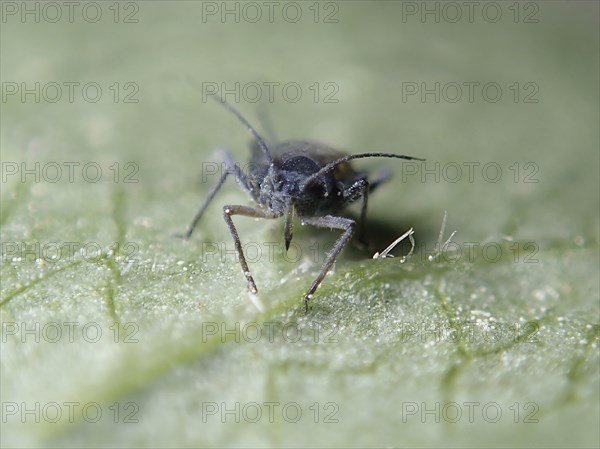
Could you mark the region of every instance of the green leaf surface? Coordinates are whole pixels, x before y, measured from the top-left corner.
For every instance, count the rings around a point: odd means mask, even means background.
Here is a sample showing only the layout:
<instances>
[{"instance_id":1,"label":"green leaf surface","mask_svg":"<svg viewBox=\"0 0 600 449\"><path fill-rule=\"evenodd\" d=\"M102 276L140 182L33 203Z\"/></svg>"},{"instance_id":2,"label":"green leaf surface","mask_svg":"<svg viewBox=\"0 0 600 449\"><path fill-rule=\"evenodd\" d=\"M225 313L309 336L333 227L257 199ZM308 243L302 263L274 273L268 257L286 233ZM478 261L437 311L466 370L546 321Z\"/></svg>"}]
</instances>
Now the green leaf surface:
<instances>
[{"instance_id":1,"label":"green leaf surface","mask_svg":"<svg viewBox=\"0 0 600 449\"><path fill-rule=\"evenodd\" d=\"M3 2L1 32L2 283L1 290L1 445L11 447L599 447L599 309L599 74L598 2L496 2L503 15L494 23L481 4L452 24L453 11L439 2L301 2L302 17L292 24L292 6L277 3L270 21L268 6L258 3L263 15L255 24L247 2L148 2L100 3L102 17L94 24L83 3L51 24L52 8L38 2L40 18L10 12L25 3ZM210 100L203 101L202 85L239 92L225 97L262 131L265 114L279 139L310 138L350 152L390 151L427 158L425 164L388 160L357 160L355 166L374 172L385 166L396 173L369 198L369 249L350 244L323 283L305 316L302 299L340 232L296 226L291 250L284 252L283 222L235 218L260 294L250 297L221 211L224 204L251 204L251 200L230 181L217 196L189 242L176 237L189 223L215 180L215 148L229 148L241 163L248 158L249 135L234 117ZM407 260L408 241L392 251L398 258L371 259L412 226L417 247ZM456 229L452 242L435 256L444 210L449 214L443 241ZM220 13L224 7L239 8L240 20ZM421 12L423 7L438 8L440 20ZM298 102L283 86L301 87ZM491 101L496 84L502 89L498 101ZM62 97L52 102L56 82ZM252 102L259 85L260 101ZM356 204L347 213L358 216Z\"/></svg>"}]
</instances>

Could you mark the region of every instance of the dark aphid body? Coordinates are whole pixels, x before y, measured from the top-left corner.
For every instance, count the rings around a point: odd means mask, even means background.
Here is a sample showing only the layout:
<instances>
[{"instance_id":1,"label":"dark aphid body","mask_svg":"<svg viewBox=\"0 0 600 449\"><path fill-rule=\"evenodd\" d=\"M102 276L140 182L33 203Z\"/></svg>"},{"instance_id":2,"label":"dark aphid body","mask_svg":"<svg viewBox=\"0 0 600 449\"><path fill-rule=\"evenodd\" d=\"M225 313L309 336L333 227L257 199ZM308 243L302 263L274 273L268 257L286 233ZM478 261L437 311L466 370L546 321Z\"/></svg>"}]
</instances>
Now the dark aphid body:
<instances>
[{"instance_id":1,"label":"dark aphid body","mask_svg":"<svg viewBox=\"0 0 600 449\"><path fill-rule=\"evenodd\" d=\"M327 164L345 155L316 142L302 141L286 141L276 145L271 149L273 157L273 170L269 173L269 165L261 161L264 168L264 176L258 176L255 181L259 194L255 199L258 203L274 211L285 210L290 206L294 207L294 212L299 216L311 216L322 215L339 211L349 202L343 198L343 194L350 186L363 177L364 173L357 175L348 162L339 165L329 172L320 174L314 182L307 186L303 186L309 176L314 175Z\"/></svg>"},{"instance_id":2,"label":"dark aphid body","mask_svg":"<svg viewBox=\"0 0 600 449\"><path fill-rule=\"evenodd\" d=\"M205 210L229 175L234 175L241 187L252 197L259 207L236 205L223 206L224 218L232 235L249 290L256 294L257 289L244 256L240 239L231 217L235 215L272 219L282 217L286 218L284 236L287 250L293 235L293 221L295 216L303 223L323 228L340 229L343 233L336 243L321 271L304 296L305 310L308 311L308 302L335 261L339 253L351 238L356 225L354 220L336 215L348 204L361 198L362 206L359 222L359 236L363 235L366 218L368 193L388 177L382 177L369 183L366 172L356 172L348 162L353 159L372 157L382 157L415 160L423 160L415 157L385 153L367 153L347 155L319 143L308 141L286 141L269 147L263 139L239 112L222 99L217 99L243 123L255 138L248 173L243 172L230 153L220 152L227 166L227 170L223 172L194 218L185 235L189 239Z\"/></svg>"}]
</instances>

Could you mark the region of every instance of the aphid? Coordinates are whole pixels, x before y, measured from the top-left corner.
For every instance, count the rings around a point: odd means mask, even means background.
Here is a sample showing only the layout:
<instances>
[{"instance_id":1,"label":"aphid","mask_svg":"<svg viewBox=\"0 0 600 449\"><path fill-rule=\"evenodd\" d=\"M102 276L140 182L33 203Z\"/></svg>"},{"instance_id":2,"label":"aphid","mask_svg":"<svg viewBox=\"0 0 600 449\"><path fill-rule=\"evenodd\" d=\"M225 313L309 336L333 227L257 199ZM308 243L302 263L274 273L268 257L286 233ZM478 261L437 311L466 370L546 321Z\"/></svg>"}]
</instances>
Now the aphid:
<instances>
[{"instance_id":1,"label":"aphid","mask_svg":"<svg viewBox=\"0 0 600 449\"><path fill-rule=\"evenodd\" d=\"M388 178L389 173L369 183L366 172L356 172L348 162L354 159L376 157L412 160L425 160L409 156L376 152L348 155L316 142L291 140L269 145L238 111L221 98L214 97L244 124L255 140L249 166L255 167L251 173L244 173L231 154L225 151L221 153L227 168L214 185L186 231L185 238L190 238L196 226L210 203L229 175L233 174L239 184L259 206L227 205L223 207L223 216L232 236L249 289L253 293L257 293L257 288L245 258L237 230L232 220L233 215L270 219L285 217L284 238L287 251L292 240L294 216L302 223L321 228L340 229L343 233L335 244L320 272L304 296L305 314L308 310L308 303L342 250L351 238L357 225L354 220L336 215L348 204L361 199L362 205L358 226L359 238L364 236L368 198L370 192Z\"/></svg>"}]
</instances>

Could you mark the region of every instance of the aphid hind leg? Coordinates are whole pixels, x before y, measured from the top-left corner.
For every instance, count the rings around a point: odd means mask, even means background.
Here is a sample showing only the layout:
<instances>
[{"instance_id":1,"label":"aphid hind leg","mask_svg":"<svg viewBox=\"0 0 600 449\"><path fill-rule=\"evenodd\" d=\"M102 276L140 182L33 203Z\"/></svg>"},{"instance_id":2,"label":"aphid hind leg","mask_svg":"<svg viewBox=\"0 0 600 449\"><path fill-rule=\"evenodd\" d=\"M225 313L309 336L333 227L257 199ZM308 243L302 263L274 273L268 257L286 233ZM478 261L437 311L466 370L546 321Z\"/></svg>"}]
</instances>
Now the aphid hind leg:
<instances>
[{"instance_id":1,"label":"aphid hind leg","mask_svg":"<svg viewBox=\"0 0 600 449\"><path fill-rule=\"evenodd\" d=\"M219 150L216 157L226 163L226 169L221 174L217 182L212 187L206 199L195 215L192 221L188 227L184 235L184 238L189 239L198 223L202 217L206 209L226 180L228 175L234 174L236 180L244 190L251 194L251 189L246 175L238 165L230 152L226 150Z\"/></svg>"},{"instance_id":2,"label":"aphid hind leg","mask_svg":"<svg viewBox=\"0 0 600 449\"><path fill-rule=\"evenodd\" d=\"M327 273L331 268L340 252L345 246L351 237L353 233L355 225L355 221L347 218L325 215L327 216L312 218L301 218L302 224L309 224L321 228L339 229L345 231L335 244L319 274L307 292L304 297L305 315L308 311L308 302L321 283Z\"/></svg>"},{"instance_id":3,"label":"aphid hind leg","mask_svg":"<svg viewBox=\"0 0 600 449\"><path fill-rule=\"evenodd\" d=\"M253 293L257 293L257 287L251 274L243 251L241 242L236 228L231 217L234 215L240 215L249 217L271 219L279 217L274 214L266 212L262 210L247 206L239 205L228 205L223 207L223 213L224 219L228 226L233 239L243 272L248 282L248 289Z\"/></svg>"}]
</instances>

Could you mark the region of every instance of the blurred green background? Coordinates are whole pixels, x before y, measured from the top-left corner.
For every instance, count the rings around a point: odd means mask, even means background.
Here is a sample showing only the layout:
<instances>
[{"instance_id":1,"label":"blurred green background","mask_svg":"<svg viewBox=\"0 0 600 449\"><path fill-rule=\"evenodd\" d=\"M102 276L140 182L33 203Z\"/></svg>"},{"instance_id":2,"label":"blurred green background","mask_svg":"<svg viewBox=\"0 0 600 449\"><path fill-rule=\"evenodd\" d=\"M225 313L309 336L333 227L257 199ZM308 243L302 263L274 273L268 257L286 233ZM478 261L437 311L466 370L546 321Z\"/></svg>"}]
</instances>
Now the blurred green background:
<instances>
[{"instance_id":1,"label":"blurred green background","mask_svg":"<svg viewBox=\"0 0 600 449\"><path fill-rule=\"evenodd\" d=\"M464 2L233 2L72 2L2 2L1 34L2 266L1 341L2 446L7 447L237 447L466 446L599 447L599 315L599 4L595 2L482 2L470 9ZM267 258L265 242L283 242L282 223L236 219L242 239L264 250L251 266L265 311L257 311L250 300L220 211L223 204L249 204L249 199L231 181L219 195L190 242L173 237L188 224L215 177L203 178L203 163L212 161L216 147L229 147L240 161L247 159L249 135L233 116L203 96L202 83L239 91L226 96L259 130L261 110L280 139L311 138L350 152L390 151L424 157L433 173L421 178L423 166L378 159L357 162L356 167L394 169L397 175L370 198L371 237L377 251L413 226L418 251L403 264L400 259L371 260L371 253L348 247L316 295L306 317L301 302L336 232L297 229L295 240L303 255L290 262L280 250ZM462 253L429 261L445 210ZM56 247L71 242L87 249L51 259ZM491 182L484 164L502 168L497 182ZM290 83L302 89L297 101L282 87ZM270 101L265 83L276 83ZM256 83L265 89L254 103ZM66 164L74 166L72 183ZM63 172L55 183L57 164Z\"/></svg>"}]
</instances>

